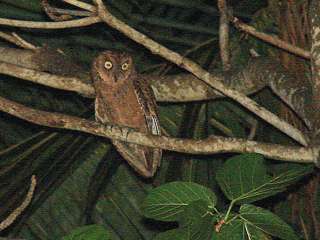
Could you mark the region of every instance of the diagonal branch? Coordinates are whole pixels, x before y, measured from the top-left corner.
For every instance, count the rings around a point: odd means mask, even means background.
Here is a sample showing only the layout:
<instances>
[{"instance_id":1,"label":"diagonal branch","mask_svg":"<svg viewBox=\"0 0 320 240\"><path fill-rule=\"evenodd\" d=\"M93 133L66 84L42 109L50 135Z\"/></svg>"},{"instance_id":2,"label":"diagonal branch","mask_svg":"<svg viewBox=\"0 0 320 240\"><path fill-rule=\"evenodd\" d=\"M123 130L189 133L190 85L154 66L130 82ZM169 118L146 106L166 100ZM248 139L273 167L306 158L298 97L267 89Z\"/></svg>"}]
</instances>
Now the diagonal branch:
<instances>
[{"instance_id":1,"label":"diagonal branch","mask_svg":"<svg viewBox=\"0 0 320 240\"><path fill-rule=\"evenodd\" d=\"M149 49L153 53L161 56L190 72L203 81L220 92L238 102L246 108L260 117L295 140L301 144L306 146L308 141L306 137L303 133L264 108L260 106L254 101L247 97L247 96L232 89L229 89L221 82L216 81L214 77L210 73L206 71L199 65L187 58L184 58L179 54L163 46L132 28L128 25L113 16L106 8L101 0L94 0L98 8L98 14L105 23L121 32L133 40Z\"/></svg>"},{"instance_id":2,"label":"diagonal branch","mask_svg":"<svg viewBox=\"0 0 320 240\"><path fill-rule=\"evenodd\" d=\"M6 219L1 222L0 223L0 231L4 230L5 229L11 225L20 215L26 208L30 203L34 194L35 189L36 185L36 177L33 175L32 174L30 187L25 198L21 204L21 205L16 208Z\"/></svg>"},{"instance_id":3,"label":"diagonal branch","mask_svg":"<svg viewBox=\"0 0 320 240\"><path fill-rule=\"evenodd\" d=\"M199 140L175 138L163 136L147 135L133 130L129 128L116 126L111 124L101 124L97 122L57 113L42 111L27 107L4 98L0 97L0 111L6 112L17 117L33 123L50 127L80 131L104 137L152 147L156 147L173 151L195 154L211 154L224 152L247 153L253 152L262 154L267 157L284 161L298 162L303 163L311 163L318 159L320 147L308 148L301 147L285 146L276 144L260 143L253 141L248 141L243 139L227 138L212 136L208 138Z\"/></svg>"},{"instance_id":4,"label":"diagonal branch","mask_svg":"<svg viewBox=\"0 0 320 240\"><path fill-rule=\"evenodd\" d=\"M9 42L14 44L22 48L28 49L31 50L35 50L37 47L30 43L26 41L20 37L15 33L10 34L0 31L0 38L2 38Z\"/></svg>"},{"instance_id":5,"label":"diagonal branch","mask_svg":"<svg viewBox=\"0 0 320 240\"><path fill-rule=\"evenodd\" d=\"M306 59L310 59L310 52L303 49L299 47L293 45L275 36L269 35L265 33L261 32L260 32L253 27L246 24L240 21L238 18L234 17L232 20L234 26L240 30L245 32L255 37L275 46L288 52L304 58Z\"/></svg>"}]
</instances>

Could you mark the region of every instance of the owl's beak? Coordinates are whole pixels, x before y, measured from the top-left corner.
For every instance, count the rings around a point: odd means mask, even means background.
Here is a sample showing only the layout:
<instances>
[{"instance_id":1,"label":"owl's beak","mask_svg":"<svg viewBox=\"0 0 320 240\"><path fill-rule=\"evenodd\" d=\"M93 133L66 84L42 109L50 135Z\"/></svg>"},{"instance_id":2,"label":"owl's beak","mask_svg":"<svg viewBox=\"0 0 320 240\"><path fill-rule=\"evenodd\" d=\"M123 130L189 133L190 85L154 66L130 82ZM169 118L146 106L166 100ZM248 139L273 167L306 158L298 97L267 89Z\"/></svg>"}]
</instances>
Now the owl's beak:
<instances>
[{"instance_id":1,"label":"owl's beak","mask_svg":"<svg viewBox=\"0 0 320 240\"><path fill-rule=\"evenodd\" d=\"M118 80L118 75L116 73L114 76L114 82L116 83Z\"/></svg>"}]
</instances>

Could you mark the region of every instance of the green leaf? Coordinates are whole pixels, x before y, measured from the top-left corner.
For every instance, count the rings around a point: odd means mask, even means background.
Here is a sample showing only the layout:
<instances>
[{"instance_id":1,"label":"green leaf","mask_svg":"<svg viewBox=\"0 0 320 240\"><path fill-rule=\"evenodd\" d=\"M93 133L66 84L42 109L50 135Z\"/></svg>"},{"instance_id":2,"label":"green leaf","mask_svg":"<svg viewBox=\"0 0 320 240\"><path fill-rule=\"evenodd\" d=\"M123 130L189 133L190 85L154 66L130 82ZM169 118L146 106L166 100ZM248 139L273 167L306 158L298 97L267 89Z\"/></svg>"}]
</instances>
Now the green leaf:
<instances>
[{"instance_id":1,"label":"green leaf","mask_svg":"<svg viewBox=\"0 0 320 240\"><path fill-rule=\"evenodd\" d=\"M214 220L216 219L216 216L211 214L206 201L204 200L198 200L192 202L187 206L185 208L184 212L183 212L181 220L179 220L179 225L180 225L186 230L189 232L190 239L193 239L206 240L211 238L213 228L212 228Z\"/></svg>"},{"instance_id":2,"label":"green leaf","mask_svg":"<svg viewBox=\"0 0 320 240\"><path fill-rule=\"evenodd\" d=\"M244 227L246 232L247 239L252 240L271 240L271 237L263 232L263 231L258 228L247 223L244 223Z\"/></svg>"},{"instance_id":3,"label":"green leaf","mask_svg":"<svg viewBox=\"0 0 320 240\"><path fill-rule=\"evenodd\" d=\"M245 239L243 224L244 223L240 220L235 220L227 224L222 225L222 226L219 232L214 232L213 237L212 235L212 240L240 240Z\"/></svg>"},{"instance_id":4,"label":"green leaf","mask_svg":"<svg viewBox=\"0 0 320 240\"><path fill-rule=\"evenodd\" d=\"M204 232L202 229L198 229L199 225L189 225L184 227L167 231L163 233L158 234L154 239L155 240L173 240L171 239L178 240L209 240L211 236L209 235L211 235L209 231ZM206 224L207 226L208 228L209 224Z\"/></svg>"},{"instance_id":5,"label":"green leaf","mask_svg":"<svg viewBox=\"0 0 320 240\"><path fill-rule=\"evenodd\" d=\"M157 235L155 239L159 240L170 239L199 240L207 240L211 239L212 232L213 228L212 228L215 217L208 213L208 208L206 200L198 200L189 204L185 209L182 215L182 221L179 221L179 228L168 231Z\"/></svg>"},{"instance_id":6,"label":"green leaf","mask_svg":"<svg viewBox=\"0 0 320 240\"><path fill-rule=\"evenodd\" d=\"M173 240L171 239L178 240L186 240L191 238L188 238L188 232L184 230L186 229L180 228L182 229L175 229L164 232L157 235L153 240Z\"/></svg>"},{"instance_id":7,"label":"green leaf","mask_svg":"<svg viewBox=\"0 0 320 240\"><path fill-rule=\"evenodd\" d=\"M209 189L198 184L190 182L172 182L151 190L144 202L143 207L144 215L149 218L152 218L156 220L167 221L175 221L179 220L180 215L191 202L198 200L203 200L207 202L208 208L215 206L216 202L216 197L214 193Z\"/></svg>"},{"instance_id":8,"label":"green leaf","mask_svg":"<svg viewBox=\"0 0 320 240\"><path fill-rule=\"evenodd\" d=\"M207 125L207 108L206 103L192 103L185 111L183 119L184 119L183 124L180 129L180 137L184 138L188 138L199 139L207 137L206 131ZM212 169L212 159L201 156L183 155L182 158L186 158L181 162L181 179L178 180L189 182L195 182L205 186L210 186L210 171L207 169Z\"/></svg>"},{"instance_id":9,"label":"green leaf","mask_svg":"<svg viewBox=\"0 0 320 240\"><path fill-rule=\"evenodd\" d=\"M310 166L304 166L300 165L278 175L273 177L267 174L267 170L264 161L263 156L258 154L245 154L230 158L226 161L224 165L217 173L216 178L219 185L228 199L238 204L249 203L268 197L285 190L287 187L301 178L305 175L311 172L313 168Z\"/></svg>"},{"instance_id":10,"label":"green leaf","mask_svg":"<svg viewBox=\"0 0 320 240\"><path fill-rule=\"evenodd\" d=\"M160 121L160 125L164 127L166 132L171 136L177 136L179 128L179 127L182 123L183 119L183 112L185 108L185 105L181 104L167 104L164 106L159 106L159 110L160 114L159 115Z\"/></svg>"},{"instance_id":11,"label":"green leaf","mask_svg":"<svg viewBox=\"0 0 320 240\"><path fill-rule=\"evenodd\" d=\"M108 240L112 239L109 236L108 231L101 226L99 225L88 225L90 226L86 226L80 227L74 230L68 235L62 238L62 240Z\"/></svg>"},{"instance_id":12,"label":"green leaf","mask_svg":"<svg viewBox=\"0 0 320 240\"><path fill-rule=\"evenodd\" d=\"M237 104L232 103L228 100L222 100L224 99L212 102L209 103L209 113L208 113L210 120L210 126L209 130L211 134L222 133L230 137L238 137L245 138L247 137L246 130L246 126L248 123L244 120L249 118L248 114L243 112L243 111Z\"/></svg>"},{"instance_id":13,"label":"green leaf","mask_svg":"<svg viewBox=\"0 0 320 240\"><path fill-rule=\"evenodd\" d=\"M154 229L147 225L141 209L141 204L146 197L148 190L152 189L151 184L148 184L138 177L132 169L124 163L118 169L116 173L106 187L99 199L92 215L92 220L95 221L103 222L109 232L113 231L115 236L113 239L137 240L140 239L151 239L155 236Z\"/></svg>"},{"instance_id":14,"label":"green leaf","mask_svg":"<svg viewBox=\"0 0 320 240\"><path fill-rule=\"evenodd\" d=\"M202 199L191 202L188 206L186 206L182 215L182 219L187 220L185 224L187 225L188 224L193 223L199 221L199 219L203 218L208 215L210 209L208 209L208 204L206 200L205 200ZM183 222L179 221L179 225L180 224Z\"/></svg>"},{"instance_id":15,"label":"green leaf","mask_svg":"<svg viewBox=\"0 0 320 240\"><path fill-rule=\"evenodd\" d=\"M249 224L261 230L270 235L280 238L280 239L291 240L299 239L291 227L280 218L276 215L269 211L259 207L252 205L246 204L242 205L240 209L241 217L243 219Z\"/></svg>"},{"instance_id":16,"label":"green leaf","mask_svg":"<svg viewBox=\"0 0 320 240\"><path fill-rule=\"evenodd\" d=\"M254 240L269 240L268 236L264 234L261 230L250 225L241 219L237 219L235 220L230 222L230 223L222 225L222 226L219 232L214 232L213 237L212 235L212 240L249 240L247 239Z\"/></svg>"}]
</instances>

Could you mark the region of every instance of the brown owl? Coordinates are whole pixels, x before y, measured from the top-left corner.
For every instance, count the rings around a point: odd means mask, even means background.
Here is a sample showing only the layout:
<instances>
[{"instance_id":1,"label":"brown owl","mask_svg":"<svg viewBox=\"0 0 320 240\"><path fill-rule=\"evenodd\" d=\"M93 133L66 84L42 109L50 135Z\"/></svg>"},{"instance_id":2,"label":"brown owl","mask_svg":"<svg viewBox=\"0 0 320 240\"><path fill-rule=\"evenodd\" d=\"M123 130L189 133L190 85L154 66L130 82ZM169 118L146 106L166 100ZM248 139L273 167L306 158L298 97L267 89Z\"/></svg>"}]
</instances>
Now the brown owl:
<instances>
[{"instance_id":1,"label":"brown owl","mask_svg":"<svg viewBox=\"0 0 320 240\"><path fill-rule=\"evenodd\" d=\"M95 107L95 114L96 120L102 123L114 123L121 126L126 126L137 130L144 133L150 133L156 135L160 135L160 129L155 100L152 90L145 80L135 71L132 58L128 54L124 53L109 51L105 51L98 55L93 62L92 71L94 86L96 92ZM147 147L115 140L112 141L120 153L137 172L145 177L152 177L160 163L162 153L161 149Z\"/></svg>"}]
</instances>

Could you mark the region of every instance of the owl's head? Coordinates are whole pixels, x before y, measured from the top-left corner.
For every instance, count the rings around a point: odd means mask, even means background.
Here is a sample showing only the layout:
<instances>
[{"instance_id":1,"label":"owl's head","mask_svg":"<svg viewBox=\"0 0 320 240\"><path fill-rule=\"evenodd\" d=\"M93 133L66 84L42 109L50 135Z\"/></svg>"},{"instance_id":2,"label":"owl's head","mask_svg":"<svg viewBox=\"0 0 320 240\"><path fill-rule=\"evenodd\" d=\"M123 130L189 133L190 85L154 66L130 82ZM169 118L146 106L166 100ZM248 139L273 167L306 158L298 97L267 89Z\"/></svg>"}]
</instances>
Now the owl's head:
<instances>
[{"instance_id":1,"label":"owl's head","mask_svg":"<svg viewBox=\"0 0 320 240\"><path fill-rule=\"evenodd\" d=\"M94 81L101 81L106 84L110 85L114 85L121 84L126 80L130 78L135 71L132 58L129 54L121 52L108 51L104 51L97 56L93 62L92 73Z\"/></svg>"}]
</instances>

